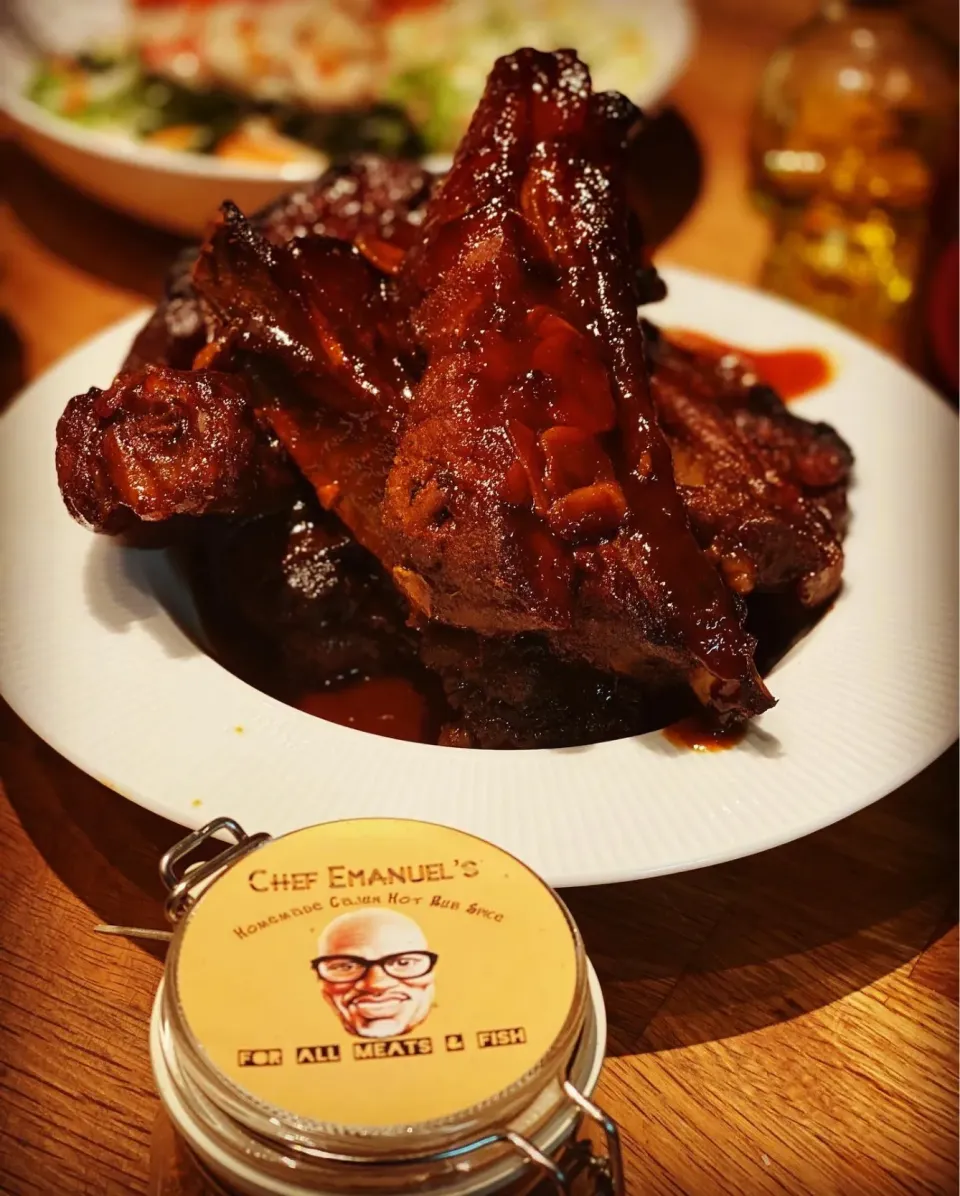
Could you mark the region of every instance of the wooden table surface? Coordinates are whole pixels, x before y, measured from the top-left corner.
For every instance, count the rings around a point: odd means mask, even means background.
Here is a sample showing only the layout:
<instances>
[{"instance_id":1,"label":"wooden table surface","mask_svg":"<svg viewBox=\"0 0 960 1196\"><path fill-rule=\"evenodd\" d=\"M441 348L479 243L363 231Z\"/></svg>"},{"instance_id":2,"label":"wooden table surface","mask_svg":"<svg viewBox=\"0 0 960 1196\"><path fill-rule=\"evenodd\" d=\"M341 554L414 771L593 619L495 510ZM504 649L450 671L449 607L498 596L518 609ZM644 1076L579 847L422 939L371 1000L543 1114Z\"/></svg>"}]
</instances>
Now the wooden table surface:
<instances>
[{"instance_id":1,"label":"wooden table surface","mask_svg":"<svg viewBox=\"0 0 960 1196\"><path fill-rule=\"evenodd\" d=\"M805 840L747 860L683 875L567 894L605 988L612 1030L599 1098L623 1126L631 1193L770 1194L949 1193L957 1191L957 888L956 755L950 752L921 776L863 813ZM155 1101L147 1060L147 1014L161 970L162 951L93 935L97 922L162 925L156 863L179 830L109 792L60 758L3 707L0 723L0 1193L111 1195L143 1191ZM2 170L0 286L2 397L88 336L155 295L176 239L124 220L79 197L8 146ZM745 199L744 126L764 59L787 31L811 11L808 0L701 0L701 36L692 68L672 97L702 146L704 180L700 201L660 257L739 280L754 279L764 252L764 226Z\"/></svg>"}]
</instances>

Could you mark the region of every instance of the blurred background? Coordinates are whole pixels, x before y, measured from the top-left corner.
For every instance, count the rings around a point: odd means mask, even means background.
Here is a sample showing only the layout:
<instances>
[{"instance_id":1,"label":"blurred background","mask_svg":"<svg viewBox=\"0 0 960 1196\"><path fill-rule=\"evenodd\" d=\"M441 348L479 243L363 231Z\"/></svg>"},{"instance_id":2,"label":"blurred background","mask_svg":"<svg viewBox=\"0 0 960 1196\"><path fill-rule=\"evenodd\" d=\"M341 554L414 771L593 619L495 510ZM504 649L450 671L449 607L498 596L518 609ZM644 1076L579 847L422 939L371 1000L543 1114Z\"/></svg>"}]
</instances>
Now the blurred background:
<instances>
[{"instance_id":1,"label":"blurred background","mask_svg":"<svg viewBox=\"0 0 960 1196\"><path fill-rule=\"evenodd\" d=\"M836 319L903 359L951 397L957 391L957 6L954 0L419 0L76 0L6 0L2 10L2 187L0 287L2 382L4 395L89 334L159 294L167 263L226 197L248 210L316 175L331 160L359 150L422 158L442 170L469 118L493 58L520 45L573 45L590 64L597 84L626 92L648 114L632 146L632 192L657 258L763 287Z\"/></svg>"}]
</instances>

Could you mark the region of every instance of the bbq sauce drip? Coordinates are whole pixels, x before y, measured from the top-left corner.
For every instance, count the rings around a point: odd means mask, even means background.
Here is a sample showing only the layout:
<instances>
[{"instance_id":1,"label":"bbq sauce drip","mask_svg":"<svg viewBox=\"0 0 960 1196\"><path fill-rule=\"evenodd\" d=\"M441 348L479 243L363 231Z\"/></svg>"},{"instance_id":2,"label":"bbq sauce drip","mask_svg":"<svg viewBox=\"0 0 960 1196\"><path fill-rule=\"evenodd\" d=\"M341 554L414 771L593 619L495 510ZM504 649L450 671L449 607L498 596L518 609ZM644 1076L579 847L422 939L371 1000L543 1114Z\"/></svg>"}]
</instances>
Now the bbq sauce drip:
<instances>
[{"instance_id":1,"label":"bbq sauce drip","mask_svg":"<svg viewBox=\"0 0 960 1196\"><path fill-rule=\"evenodd\" d=\"M716 752L729 749L737 745L745 737L746 729L744 724L725 727L709 722L701 715L693 715L664 728L662 733L667 740L675 746L692 750L696 752Z\"/></svg>"},{"instance_id":2,"label":"bbq sauce drip","mask_svg":"<svg viewBox=\"0 0 960 1196\"><path fill-rule=\"evenodd\" d=\"M830 359L821 350L800 347L769 351L762 351L741 347L690 330L670 328L668 334L670 340L682 347L717 359L736 358L744 371L755 375L756 381L774 389L785 402L801 398L831 382L834 370Z\"/></svg>"}]
</instances>

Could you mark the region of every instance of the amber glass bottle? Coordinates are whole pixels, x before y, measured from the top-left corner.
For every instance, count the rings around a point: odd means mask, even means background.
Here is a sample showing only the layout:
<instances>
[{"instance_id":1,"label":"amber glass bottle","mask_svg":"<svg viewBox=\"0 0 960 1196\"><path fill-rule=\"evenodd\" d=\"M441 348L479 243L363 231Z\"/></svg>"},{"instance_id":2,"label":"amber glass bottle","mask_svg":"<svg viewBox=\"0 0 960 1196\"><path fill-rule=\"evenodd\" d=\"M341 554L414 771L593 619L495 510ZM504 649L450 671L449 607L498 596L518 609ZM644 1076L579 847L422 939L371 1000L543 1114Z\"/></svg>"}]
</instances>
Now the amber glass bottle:
<instances>
[{"instance_id":1,"label":"amber glass bottle","mask_svg":"<svg viewBox=\"0 0 960 1196\"><path fill-rule=\"evenodd\" d=\"M750 154L753 191L772 222L772 240L762 278L764 286L841 322L893 352L901 352L921 261L934 180L945 154L956 109L956 89L952 69L938 43L911 21L908 7L893 0L826 0L818 14L773 55L763 76L751 130Z\"/></svg>"}]
</instances>

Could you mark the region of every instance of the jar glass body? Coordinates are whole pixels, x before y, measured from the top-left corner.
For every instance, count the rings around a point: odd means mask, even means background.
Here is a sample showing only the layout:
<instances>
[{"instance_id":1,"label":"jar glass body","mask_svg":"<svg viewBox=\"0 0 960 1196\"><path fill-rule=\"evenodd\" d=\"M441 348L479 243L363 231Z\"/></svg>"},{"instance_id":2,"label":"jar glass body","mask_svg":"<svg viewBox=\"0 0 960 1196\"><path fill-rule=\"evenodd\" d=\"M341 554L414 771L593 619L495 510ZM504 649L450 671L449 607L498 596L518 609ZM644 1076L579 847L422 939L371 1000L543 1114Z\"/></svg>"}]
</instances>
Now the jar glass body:
<instances>
[{"instance_id":1,"label":"jar glass body","mask_svg":"<svg viewBox=\"0 0 960 1196\"><path fill-rule=\"evenodd\" d=\"M212 1176L174 1128L166 1112L161 1109L154 1127L151 1149L151 1167L146 1196L244 1196L238 1189L226 1187ZM558 1153L557 1160L566 1173L571 1174L570 1196L612 1196L613 1190L607 1177L590 1169L589 1162L595 1145L591 1142L592 1126L581 1122L577 1126L571 1141ZM555 1186L548 1180L540 1180L528 1175L522 1175L498 1190L504 1196L555 1196Z\"/></svg>"},{"instance_id":2,"label":"jar glass body","mask_svg":"<svg viewBox=\"0 0 960 1196\"><path fill-rule=\"evenodd\" d=\"M404 1160L316 1166L308 1159L292 1158L280 1142L266 1144L230 1119L223 1120L207 1102L186 1091L175 1057L178 1046L164 1023L163 985L155 1002L151 1031L151 1058L163 1106L154 1129L148 1196L336 1196L341 1192L367 1191L391 1194L409 1190L445 1196L546 1196L557 1191L556 1183L502 1141L453 1160ZM607 1196L612 1190L605 1170L597 1165L605 1149L594 1123L564 1098L562 1083L567 1077L585 1097L591 1097L599 1078L606 1037L605 1011L596 975L588 965L588 994L582 1026L572 1055L559 1075L544 1075L542 1087L530 1106L504 1127L524 1134L565 1172L570 1196ZM284 1155L283 1175L270 1163ZM389 1159L390 1143L384 1142L384 1156Z\"/></svg>"},{"instance_id":3,"label":"jar glass body","mask_svg":"<svg viewBox=\"0 0 960 1196\"><path fill-rule=\"evenodd\" d=\"M763 272L764 286L836 319L891 350L901 349L906 310L914 292L934 179L948 143L957 92L952 72L937 42L913 24L898 4L860 4L830 0L774 54L764 73L752 123L750 161L753 191L772 224L772 244Z\"/></svg>"}]
</instances>

